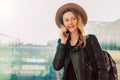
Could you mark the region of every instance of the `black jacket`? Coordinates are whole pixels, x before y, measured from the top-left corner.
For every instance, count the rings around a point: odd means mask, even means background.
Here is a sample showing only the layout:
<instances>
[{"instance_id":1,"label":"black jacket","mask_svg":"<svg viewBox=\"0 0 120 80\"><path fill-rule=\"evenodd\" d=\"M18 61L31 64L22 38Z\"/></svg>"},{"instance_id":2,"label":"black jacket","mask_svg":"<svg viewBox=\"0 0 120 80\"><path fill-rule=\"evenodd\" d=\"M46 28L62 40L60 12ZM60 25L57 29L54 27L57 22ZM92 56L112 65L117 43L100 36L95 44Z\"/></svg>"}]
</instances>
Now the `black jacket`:
<instances>
[{"instance_id":1,"label":"black jacket","mask_svg":"<svg viewBox=\"0 0 120 80\"><path fill-rule=\"evenodd\" d=\"M89 35L86 40L86 46L85 48L81 48L78 46L77 46L70 51L70 56L73 66L76 76L77 80L108 80L108 76L105 61L103 57L102 50L97 39L95 35ZM70 46L69 46L68 41L65 46L65 44L61 44L61 42L59 38L58 43L55 56L53 62L53 66L55 70L59 70L63 68L64 66L64 73L63 80L65 80L67 68L68 64L70 60L70 59L66 57L67 52L67 48L68 50ZM95 58L95 62L97 66L96 68L94 67L96 66L92 66L93 61L94 62L92 58ZM95 69L99 70L96 72L98 73L93 74L93 69Z\"/></svg>"}]
</instances>

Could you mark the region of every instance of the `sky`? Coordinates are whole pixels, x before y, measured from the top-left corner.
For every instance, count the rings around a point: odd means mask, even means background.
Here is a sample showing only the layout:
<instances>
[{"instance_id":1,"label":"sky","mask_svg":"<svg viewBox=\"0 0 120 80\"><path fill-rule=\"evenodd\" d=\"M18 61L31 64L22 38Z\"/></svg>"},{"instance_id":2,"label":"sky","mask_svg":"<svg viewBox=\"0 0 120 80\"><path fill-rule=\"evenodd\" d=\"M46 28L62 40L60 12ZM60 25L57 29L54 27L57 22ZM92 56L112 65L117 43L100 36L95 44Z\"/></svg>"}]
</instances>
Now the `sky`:
<instances>
[{"instance_id":1,"label":"sky","mask_svg":"<svg viewBox=\"0 0 120 80\"><path fill-rule=\"evenodd\" d=\"M119 6L120 0L0 0L0 41L2 38L1 36L5 36L14 40L19 40L24 43L31 43L40 45L41 44L47 44L47 41L53 40L59 38L59 28L56 26L55 21L55 15L58 8L64 4L69 3L71 2L76 3L83 7L87 13L88 17L88 21L105 21L112 22L118 19L120 19L120 4Z\"/></svg>"}]
</instances>

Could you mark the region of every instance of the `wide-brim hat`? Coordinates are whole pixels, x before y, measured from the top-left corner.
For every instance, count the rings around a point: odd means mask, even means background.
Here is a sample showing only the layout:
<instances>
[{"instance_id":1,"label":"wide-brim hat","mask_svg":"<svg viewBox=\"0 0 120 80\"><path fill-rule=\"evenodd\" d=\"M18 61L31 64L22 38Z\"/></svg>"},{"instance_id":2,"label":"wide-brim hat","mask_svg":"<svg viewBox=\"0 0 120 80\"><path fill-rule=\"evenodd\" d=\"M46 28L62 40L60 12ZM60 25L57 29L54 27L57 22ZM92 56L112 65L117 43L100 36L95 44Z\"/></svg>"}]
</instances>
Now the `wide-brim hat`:
<instances>
[{"instance_id":1,"label":"wide-brim hat","mask_svg":"<svg viewBox=\"0 0 120 80\"><path fill-rule=\"evenodd\" d=\"M72 9L70 8L77 10L79 12L80 16L81 17L84 24L85 26L87 22L87 15L84 9L79 5L75 3L68 3L66 4L65 4L62 6L57 10L55 18L56 24L59 28L61 28L61 24L62 24L61 20L61 16L65 9L66 10L67 9Z\"/></svg>"}]
</instances>

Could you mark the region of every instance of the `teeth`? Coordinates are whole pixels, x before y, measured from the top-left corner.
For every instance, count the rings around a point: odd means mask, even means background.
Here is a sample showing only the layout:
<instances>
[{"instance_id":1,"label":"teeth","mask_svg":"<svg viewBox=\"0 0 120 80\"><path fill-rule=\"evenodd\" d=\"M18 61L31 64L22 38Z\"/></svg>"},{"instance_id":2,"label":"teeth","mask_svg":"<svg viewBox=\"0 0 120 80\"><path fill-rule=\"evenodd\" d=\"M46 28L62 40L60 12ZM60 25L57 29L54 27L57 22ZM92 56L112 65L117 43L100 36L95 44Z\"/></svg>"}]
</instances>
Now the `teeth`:
<instances>
[{"instance_id":1,"label":"teeth","mask_svg":"<svg viewBox=\"0 0 120 80\"><path fill-rule=\"evenodd\" d=\"M75 26L69 26L71 28Z\"/></svg>"}]
</instances>

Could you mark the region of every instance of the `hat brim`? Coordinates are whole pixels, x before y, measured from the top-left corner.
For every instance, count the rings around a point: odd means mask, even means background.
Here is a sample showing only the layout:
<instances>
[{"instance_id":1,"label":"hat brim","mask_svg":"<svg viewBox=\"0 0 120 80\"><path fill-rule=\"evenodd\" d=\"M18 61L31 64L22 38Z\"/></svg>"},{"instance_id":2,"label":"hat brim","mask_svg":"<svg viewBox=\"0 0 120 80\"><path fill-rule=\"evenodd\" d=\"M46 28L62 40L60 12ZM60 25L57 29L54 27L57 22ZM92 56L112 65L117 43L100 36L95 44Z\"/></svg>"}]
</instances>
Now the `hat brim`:
<instances>
[{"instance_id":1,"label":"hat brim","mask_svg":"<svg viewBox=\"0 0 120 80\"><path fill-rule=\"evenodd\" d=\"M60 17L62 17L59 15L63 15L62 14L65 9L69 9L72 8L78 11L83 21L84 25L86 25L87 21L87 15L85 11L82 7L77 4L73 3L70 3L66 4L62 6L57 10L55 18L56 24L60 29L62 24L61 23Z\"/></svg>"}]
</instances>

